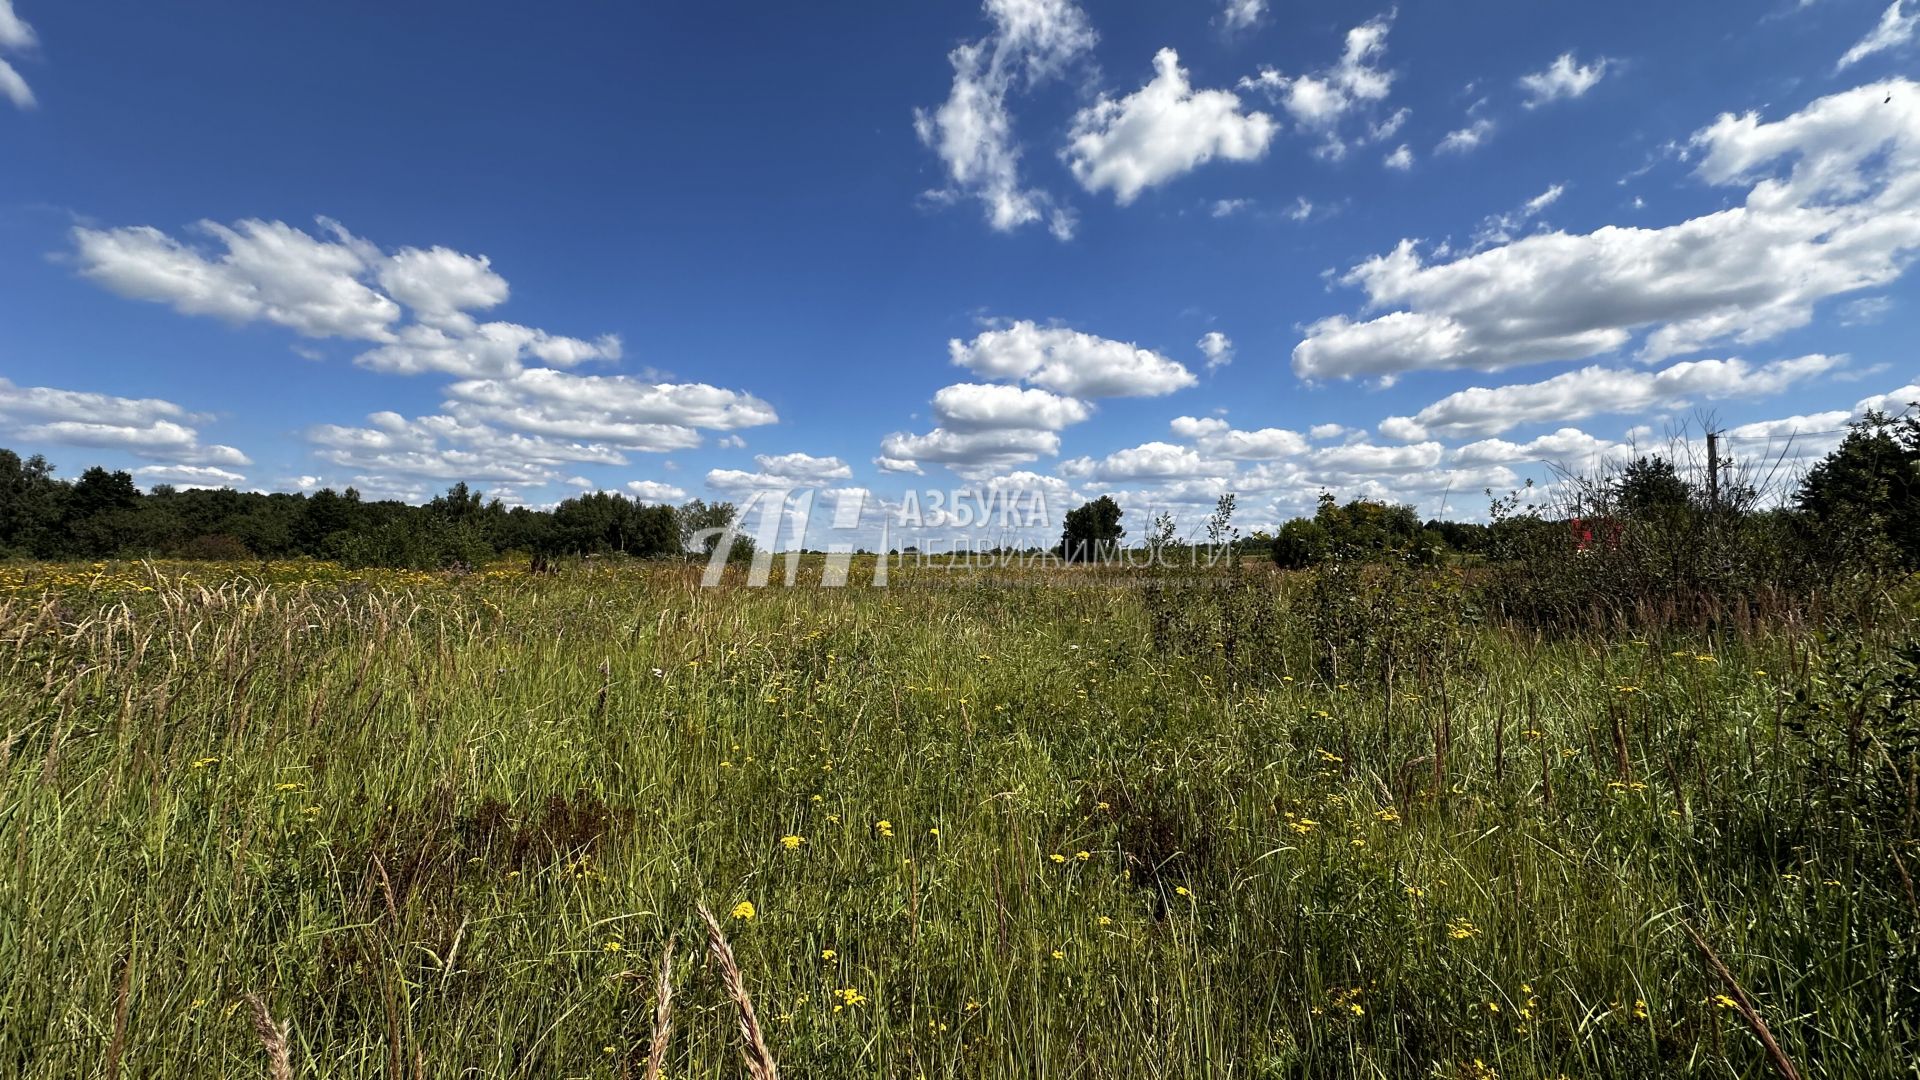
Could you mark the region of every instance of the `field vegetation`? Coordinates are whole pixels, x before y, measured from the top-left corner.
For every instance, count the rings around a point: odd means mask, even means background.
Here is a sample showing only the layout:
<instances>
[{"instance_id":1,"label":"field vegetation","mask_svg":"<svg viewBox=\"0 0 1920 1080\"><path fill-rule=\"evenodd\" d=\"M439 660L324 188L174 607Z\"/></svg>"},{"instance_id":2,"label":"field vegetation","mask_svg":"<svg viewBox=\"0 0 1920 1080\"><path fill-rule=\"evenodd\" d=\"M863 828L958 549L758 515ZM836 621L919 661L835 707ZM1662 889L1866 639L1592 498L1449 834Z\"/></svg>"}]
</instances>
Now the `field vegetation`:
<instances>
[{"instance_id":1,"label":"field vegetation","mask_svg":"<svg viewBox=\"0 0 1920 1080\"><path fill-rule=\"evenodd\" d=\"M1250 558L1179 570L895 568L881 589L863 558L845 588L818 588L815 558L792 587L746 588L740 565L715 589L681 559L514 560L464 570L346 569L334 561L127 561L0 564L0 1072L23 1076L739 1077L768 1075L756 1041L789 1077L1885 1077L1920 1077L1920 581L1908 576L1890 514L1851 502L1845 561L1761 558L1800 518L1760 523L1686 487L1654 515L1620 507L1618 478L1593 489L1617 501L1594 528L1509 510L1472 560L1338 526L1383 516L1336 506L1303 569ZM1717 557L1682 560L1674 528L1716 538Z\"/></svg>"},{"instance_id":2,"label":"field vegetation","mask_svg":"<svg viewBox=\"0 0 1920 1080\"><path fill-rule=\"evenodd\" d=\"M1770 1066L1737 1005L1743 996L1806 1075L1910 1076L1916 1039L1914 708L1920 684L1910 591L1842 637L1788 621L1548 640L1480 623L1457 570L1405 579L1394 643L1354 642L1340 625L1290 615L1318 583L1277 588L1266 571L1144 591L1084 570L1047 583L923 572L880 589L701 589L688 568L636 566L442 579L178 580L164 567L104 568L104 587L16 588L0 606L1 819L12 855L0 896L0 1060L19 1075L235 1076L266 1067L244 995L260 994L303 1075L638 1076L650 1048L655 964L673 939L680 978L667 1076L742 1076L732 1007L703 965L697 902L720 912L773 1051L790 1075L1759 1076ZM1687 930L1709 942L1741 989L1715 976Z\"/></svg>"}]
</instances>

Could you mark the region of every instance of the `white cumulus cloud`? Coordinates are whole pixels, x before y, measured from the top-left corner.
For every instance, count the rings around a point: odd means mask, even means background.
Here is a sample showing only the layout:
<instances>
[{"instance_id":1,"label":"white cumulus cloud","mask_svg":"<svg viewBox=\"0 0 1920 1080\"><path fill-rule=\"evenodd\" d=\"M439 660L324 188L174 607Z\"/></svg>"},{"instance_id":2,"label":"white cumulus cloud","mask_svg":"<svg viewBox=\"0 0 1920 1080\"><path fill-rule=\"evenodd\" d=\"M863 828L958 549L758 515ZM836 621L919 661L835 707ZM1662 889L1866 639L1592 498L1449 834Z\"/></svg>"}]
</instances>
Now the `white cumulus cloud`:
<instances>
[{"instance_id":1,"label":"white cumulus cloud","mask_svg":"<svg viewBox=\"0 0 1920 1080\"><path fill-rule=\"evenodd\" d=\"M888 471L917 472L919 462L945 465L964 475L1003 470L1047 456L1057 456L1060 445L1059 437L1055 432L1027 429L1010 429L955 432L941 427L924 434L893 433L882 440L881 458L898 466L911 463L915 468L895 467Z\"/></svg>"},{"instance_id":2,"label":"white cumulus cloud","mask_svg":"<svg viewBox=\"0 0 1920 1080\"><path fill-rule=\"evenodd\" d=\"M511 376L533 361L559 367L621 357L621 339L609 333L587 341L505 321L480 323L471 313L494 308L508 300L509 286L486 258L444 248L403 248L391 255L330 219L320 218L318 236L282 222L247 219L230 226L203 220L191 230L207 242L191 244L148 226L72 230L80 274L123 297L167 304L183 314L213 316L232 323L271 322L309 338L338 338L375 344L354 361L372 370L401 374L438 372L470 377Z\"/></svg>"},{"instance_id":3,"label":"white cumulus cloud","mask_svg":"<svg viewBox=\"0 0 1920 1080\"><path fill-rule=\"evenodd\" d=\"M237 448L220 444L202 445L197 427L201 419L174 402L155 398L133 398L48 387L21 387L0 376L0 433L26 444L48 444L122 450L135 455L197 465L246 466L252 461Z\"/></svg>"},{"instance_id":4,"label":"white cumulus cloud","mask_svg":"<svg viewBox=\"0 0 1920 1080\"><path fill-rule=\"evenodd\" d=\"M627 376L586 376L535 367L506 378L462 380L450 385L445 409L464 420L539 436L602 442L628 449L659 451L689 448L700 444L698 429L725 431L776 423L779 417L771 405L749 394L698 383L655 383Z\"/></svg>"},{"instance_id":5,"label":"white cumulus cloud","mask_svg":"<svg viewBox=\"0 0 1920 1080\"><path fill-rule=\"evenodd\" d=\"M1466 127L1449 131L1435 147L1435 153L1464 154L1478 148L1493 133L1495 126L1492 121L1483 117L1476 119Z\"/></svg>"},{"instance_id":6,"label":"white cumulus cloud","mask_svg":"<svg viewBox=\"0 0 1920 1080\"><path fill-rule=\"evenodd\" d=\"M185 489L207 489L230 488L245 482L246 475L216 466L200 466L180 464L141 466L131 471L137 482L150 486L164 484Z\"/></svg>"},{"instance_id":7,"label":"white cumulus cloud","mask_svg":"<svg viewBox=\"0 0 1920 1080\"><path fill-rule=\"evenodd\" d=\"M1206 366L1209 371L1231 364L1234 357L1234 345L1229 337L1220 331L1209 331L1198 340L1197 346L1206 357Z\"/></svg>"},{"instance_id":8,"label":"white cumulus cloud","mask_svg":"<svg viewBox=\"0 0 1920 1080\"><path fill-rule=\"evenodd\" d=\"M1302 455L1309 451L1308 440L1299 433L1288 429L1270 428L1248 431L1236 430L1226 421L1217 417L1199 418L1182 416L1171 421L1171 429L1175 435L1192 443L1200 450L1214 457L1236 460L1271 460Z\"/></svg>"},{"instance_id":9,"label":"white cumulus cloud","mask_svg":"<svg viewBox=\"0 0 1920 1080\"><path fill-rule=\"evenodd\" d=\"M1500 367L1595 356L1620 349L1646 330L1642 359L1657 360L1733 342L1757 343L1808 323L1819 300L1886 285L1904 273L1920 243L1920 184L1920 86L1900 78L1830 95L1783 119L1767 123L1754 114L1724 116L1692 137L1698 177L1717 186L1749 184L1746 203L1662 228L1608 226L1587 234L1556 232L1533 235L1450 261L1429 260L1411 239L1350 269L1339 281L1365 290L1368 308L1385 312L1357 321L1338 315L1313 323L1294 352L1294 369L1303 377L1387 376L1414 370Z\"/></svg>"},{"instance_id":10,"label":"white cumulus cloud","mask_svg":"<svg viewBox=\"0 0 1920 1080\"><path fill-rule=\"evenodd\" d=\"M1382 66L1393 17L1389 12L1348 30L1341 58L1332 66L1321 71L1289 76L1269 66L1239 82L1240 89L1260 91L1288 113L1301 130L1322 138L1317 153L1332 160L1343 157L1351 146L1389 138L1410 115L1405 108L1353 135L1343 134L1343 123L1352 117L1371 115L1389 95L1395 74Z\"/></svg>"},{"instance_id":11,"label":"white cumulus cloud","mask_svg":"<svg viewBox=\"0 0 1920 1080\"><path fill-rule=\"evenodd\" d=\"M1070 0L986 0L984 8L994 27L985 39L958 46L948 55L954 74L948 99L936 109L915 111L915 130L921 142L938 154L947 172L948 186L934 193L942 198L971 197L981 202L991 228L1005 232L1045 219L1057 237L1071 236L1073 218L1042 191L1025 187L1020 176L1021 151L1007 100L1016 89L1030 89L1057 76L1092 48L1097 38L1084 13Z\"/></svg>"},{"instance_id":12,"label":"white cumulus cloud","mask_svg":"<svg viewBox=\"0 0 1920 1080\"><path fill-rule=\"evenodd\" d=\"M1841 366L1844 356L1812 354L1756 366L1736 358L1680 362L1658 371L1591 366L1537 382L1489 388L1475 387L1453 393L1419 411L1414 417L1392 417L1381 425L1381 432L1394 438L1463 437L1494 435L1520 426L1573 421L1604 413L1633 413L1652 408L1680 408L1693 401L1770 396Z\"/></svg>"},{"instance_id":13,"label":"white cumulus cloud","mask_svg":"<svg viewBox=\"0 0 1920 1080\"><path fill-rule=\"evenodd\" d=\"M1240 98L1227 90L1194 90L1173 49L1164 48L1154 58L1155 77L1137 92L1117 100L1104 97L1076 115L1064 155L1074 176L1088 192L1111 190L1120 205L1132 203L1144 189L1175 179L1217 157L1229 161L1252 161L1264 156L1277 127L1271 118L1260 112L1242 112Z\"/></svg>"},{"instance_id":14,"label":"white cumulus cloud","mask_svg":"<svg viewBox=\"0 0 1920 1080\"><path fill-rule=\"evenodd\" d=\"M1453 451L1452 460L1459 465L1500 465L1539 461L1549 461L1576 467L1585 467L1620 449L1619 444L1593 436L1576 428L1566 427L1521 444L1499 439L1486 439L1462 446Z\"/></svg>"},{"instance_id":15,"label":"white cumulus cloud","mask_svg":"<svg viewBox=\"0 0 1920 1080\"><path fill-rule=\"evenodd\" d=\"M1057 430L1083 421L1091 415L1091 407L1078 399L1056 395L1045 390L1000 384L957 384L943 388L935 394L933 401L935 419L939 426L955 431L973 431L1003 429Z\"/></svg>"},{"instance_id":16,"label":"white cumulus cloud","mask_svg":"<svg viewBox=\"0 0 1920 1080\"><path fill-rule=\"evenodd\" d=\"M1230 33L1251 28L1261 20L1267 9L1267 0L1227 0L1221 15L1222 26Z\"/></svg>"},{"instance_id":17,"label":"white cumulus cloud","mask_svg":"<svg viewBox=\"0 0 1920 1080\"><path fill-rule=\"evenodd\" d=\"M1905 10L1906 0L1895 0L1883 13L1880 21L1870 33L1850 48L1836 64L1836 71L1844 69L1869 56L1905 45L1913 40L1920 27L1920 10L1909 13Z\"/></svg>"},{"instance_id":18,"label":"white cumulus cloud","mask_svg":"<svg viewBox=\"0 0 1920 1080\"><path fill-rule=\"evenodd\" d=\"M1522 76L1517 84L1528 94L1524 104L1529 109L1560 100L1581 97L1598 84L1605 75L1611 62L1603 56L1590 64L1579 64L1572 52L1560 54L1547 69Z\"/></svg>"},{"instance_id":19,"label":"white cumulus cloud","mask_svg":"<svg viewBox=\"0 0 1920 1080\"><path fill-rule=\"evenodd\" d=\"M1054 392L1080 398L1101 397L1162 396L1196 384L1197 379L1185 366L1148 349L1062 327L1043 327L1024 319L1004 328L984 331L970 342L954 339L948 344L952 362L985 377L1023 381Z\"/></svg>"},{"instance_id":20,"label":"white cumulus cloud","mask_svg":"<svg viewBox=\"0 0 1920 1080\"><path fill-rule=\"evenodd\" d=\"M687 493L684 489L662 482L647 480L628 481L624 486L627 492L640 501L654 503L669 503L678 502L687 498Z\"/></svg>"},{"instance_id":21,"label":"white cumulus cloud","mask_svg":"<svg viewBox=\"0 0 1920 1080\"><path fill-rule=\"evenodd\" d=\"M32 27L19 17L14 9L12 0L0 0L0 52L30 50L37 45L37 36ZM36 106L35 96L22 75L4 59L0 57L0 94L21 109L30 109Z\"/></svg>"},{"instance_id":22,"label":"white cumulus cloud","mask_svg":"<svg viewBox=\"0 0 1920 1080\"><path fill-rule=\"evenodd\" d=\"M1107 482L1186 479L1228 476L1234 469L1230 462L1208 458L1194 448L1156 441L1113 452L1100 459L1084 457L1060 463L1059 472L1069 478Z\"/></svg>"}]
</instances>

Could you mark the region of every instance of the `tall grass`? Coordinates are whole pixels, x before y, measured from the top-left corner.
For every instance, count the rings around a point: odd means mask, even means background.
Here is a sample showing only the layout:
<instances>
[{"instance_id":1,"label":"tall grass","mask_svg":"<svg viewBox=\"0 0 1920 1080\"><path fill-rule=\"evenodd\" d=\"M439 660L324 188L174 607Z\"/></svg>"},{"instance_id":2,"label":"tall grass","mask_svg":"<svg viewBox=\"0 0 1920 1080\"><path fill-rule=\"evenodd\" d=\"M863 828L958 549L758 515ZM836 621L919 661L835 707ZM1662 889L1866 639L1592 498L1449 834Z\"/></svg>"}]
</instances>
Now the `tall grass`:
<instances>
[{"instance_id":1,"label":"tall grass","mask_svg":"<svg viewBox=\"0 0 1920 1080\"><path fill-rule=\"evenodd\" d=\"M1920 1077L1920 916L1906 869L1920 864L1910 794L1915 772L1865 720L1887 695L1861 673L1893 661L1900 619L1840 637L1761 621L1680 636L1540 638L1475 625L1459 604L1434 605L1447 648L1333 677L1307 619L1268 580L1152 597L1100 573L965 578L895 570L890 589L698 589L696 571L641 566L442 581L241 576L202 584L128 567L118 588L18 586L0 606L0 1075L172 1077L277 1076L276 1031L294 1076L613 1076L742 1077L740 1012L703 952L702 903L717 913L772 1061L801 1077L1764 1077L1776 1067L1737 1004L1743 999L1804 1076ZM1686 933L1691 926L1742 989L1738 1001ZM1197 604L1170 638L1164 605Z\"/></svg>"}]
</instances>

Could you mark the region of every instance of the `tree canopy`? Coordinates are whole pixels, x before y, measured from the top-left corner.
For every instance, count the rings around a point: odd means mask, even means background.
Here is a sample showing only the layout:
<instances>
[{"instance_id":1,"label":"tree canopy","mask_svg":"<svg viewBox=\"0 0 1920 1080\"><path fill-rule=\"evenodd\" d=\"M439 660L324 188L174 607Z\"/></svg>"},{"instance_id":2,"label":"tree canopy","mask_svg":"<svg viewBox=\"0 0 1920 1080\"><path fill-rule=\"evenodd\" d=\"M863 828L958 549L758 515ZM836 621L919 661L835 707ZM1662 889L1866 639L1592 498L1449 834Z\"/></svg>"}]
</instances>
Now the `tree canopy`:
<instances>
[{"instance_id":1,"label":"tree canopy","mask_svg":"<svg viewBox=\"0 0 1920 1080\"><path fill-rule=\"evenodd\" d=\"M1113 558L1126 531L1120 524L1123 510L1112 496L1103 496L1068 512L1065 519L1061 541L1055 553L1067 562L1099 562Z\"/></svg>"},{"instance_id":2,"label":"tree canopy","mask_svg":"<svg viewBox=\"0 0 1920 1080\"><path fill-rule=\"evenodd\" d=\"M0 449L0 556L59 559L157 555L231 559L309 556L353 565L435 569L473 565L511 553L541 557L606 554L677 556L690 551L684 541L700 529L723 528L737 515L732 503L695 500L684 508L640 502L617 492L593 492L570 498L548 510L506 505L461 482L419 507L396 501L366 501L352 488L300 494L175 488L162 484L143 494L129 472L90 467L72 482L62 481L42 456L23 459L13 451Z\"/></svg>"}]
</instances>

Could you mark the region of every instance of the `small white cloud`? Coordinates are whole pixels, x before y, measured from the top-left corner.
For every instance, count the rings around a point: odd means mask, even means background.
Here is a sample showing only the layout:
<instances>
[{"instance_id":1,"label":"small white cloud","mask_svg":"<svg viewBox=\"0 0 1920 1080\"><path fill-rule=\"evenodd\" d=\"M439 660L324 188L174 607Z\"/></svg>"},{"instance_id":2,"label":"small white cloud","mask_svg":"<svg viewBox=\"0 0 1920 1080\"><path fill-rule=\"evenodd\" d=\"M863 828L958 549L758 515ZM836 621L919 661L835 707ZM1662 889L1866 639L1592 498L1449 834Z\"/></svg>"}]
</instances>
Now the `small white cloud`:
<instances>
[{"instance_id":1,"label":"small white cloud","mask_svg":"<svg viewBox=\"0 0 1920 1080\"><path fill-rule=\"evenodd\" d=\"M37 36L32 27L19 17L15 11L12 0L0 0L0 49L23 50L33 48L37 43Z\"/></svg>"},{"instance_id":2,"label":"small white cloud","mask_svg":"<svg viewBox=\"0 0 1920 1080\"><path fill-rule=\"evenodd\" d=\"M1062 475L1074 479L1108 482L1191 479L1229 476L1234 470L1229 461L1208 458L1195 449L1157 441L1118 451L1098 460L1084 457L1060 463L1059 471Z\"/></svg>"},{"instance_id":3,"label":"small white cloud","mask_svg":"<svg viewBox=\"0 0 1920 1080\"><path fill-rule=\"evenodd\" d=\"M1844 69L1869 56L1902 46L1912 41L1920 27L1920 9L1910 14L1905 11L1906 0L1895 0L1883 13L1880 21L1869 34L1850 48L1836 64L1836 71Z\"/></svg>"},{"instance_id":4,"label":"small white cloud","mask_svg":"<svg viewBox=\"0 0 1920 1080\"><path fill-rule=\"evenodd\" d=\"M1479 118L1466 127L1448 132L1435 147L1435 153L1449 153L1464 154L1478 148L1493 132L1495 126L1491 120Z\"/></svg>"},{"instance_id":5,"label":"small white cloud","mask_svg":"<svg viewBox=\"0 0 1920 1080\"><path fill-rule=\"evenodd\" d=\"M1414 156L1409 145L1402 144L1390 153L1383 159L1383 163L1387 168L1402 171L1410 170L1414 162Z\"/></svg>"},{"instance_id":6,"label":"small white cloud","mask_svg":"<svg viewBox=\"0 0 1920 1080\"><path fill-rule=\"evenodd\" d=\"M1227 0L1221 16L1221 21L1224 28L1230 33L1248 29L1260 22L1267 9L1267 0Z\"/></svg>"},{"instance_id":7,"label":"small white cloud","mask_svg":"<svg viewBox=\"0 0 1920 1080\"><path fill-rule=\"evenodd\" d=\"M12 0L0 0L0 51L27 51L37 46L37 36L32 27L19 17L14 10ZM34 108L37 102L23 76L4 59L0 59L0 94L22 110Z\"/></svg>"},{"instance_id":8,"label":"small white cloud","mask_svg":"<svg viewBox=\"0 0 1920 1080\"><path fill-rule=\"evenodd\" d=\"M1513 210L1485 218L1475 231L1473 251L1510 241L1564 194L1565 185L1555 183L1539 195L1528 200Z\"/></svg>"},{"instance_id":9,"label":"small white cloud","mask_svg":"<svg viewBox=\"0 0 1920 1080\"><path fill-rule=\"evenodd\" d=\"M462 380L447 387L447 412L465 422L503 428L537 436L591 441L633 450L666 451L691 448L701 442L697 428L724 431L776 423L779 417L770 404L750 394L697 383L652 383L625 376L586 376L536 367L507 378Z\"/></svg>"},{"instance_id":10,"label":"small white cloud","mask_svg":"<svg viewBox=\"0 0 1920 1080\"><path fill-rule=\"evenodd\" d=\"M780 455L756 455L755 460L763 474L783 480L815 485L823 484L829 481L851 479L851 468L841 459L831 456L816 456L799 452Z\"/></svg>"},{"instance_id":11,"label":"small white cloud","mask_svg":"<svg viewBox=\"0 0 1920 1080\"><path fill-rule=\"evenodd\" d=\"M984 470L1001 470L1032 461L1042 456L1055 456L1059 453L1060 439L1055 432L1030 429L992 429L964 432L936 428L922 435L894 433L882 440L880 460L884 470L918 472L919 463L944 464L964 474ZM901 464L912 464L914 468L901 468Z\"/></svg>"},{"instance_id":12,"label":"small white cloud","mask_svg":"<svg viewBox=\"0 0 1920 1080\"><path fill-rule=\"evenodd\" d=\"M1525 75L1517 83L1529 95L1523 105L1530 109L1559 100L1581 97L1595 86L1605 75L1611 62L1603 56L1590 64L1578 64L1572 52L1560 54L1546 70Z\"/></svg>"},{"instance_id":13,"label":"small white cloud","mask_svg":"<svg viewBox=\"0 0 1920 1080\"><path fill-rule=\"evenodd\" d=\"M687 492L679 487L655 481L628 481L625 487L635 498L643 502L660 503L669 503L683 501L687 496Z\"/></svg>"},{"instance_id":14,"label":"small white cloud","mask_svg":"<svg viewBox=\"0 0 1920 1080\"><path fill-rule=\"evenodd\" d=\"M1462 465L1496 465L1543 461L1585 466L1620 449L1619 445L1593 436L1574 428L1566 427L1526 442L1518 444L1498 439L1486 439L1457 448L1452 455L1454 463Z\"/></svg>"},{"instance_id":15,"label":"small white cloud","mask_svg":"<svg viewBox=\"0 0 1920 1080\"><path fill-rule=\"evenodd\" d=\"M935 110L916 109L914 127L920 142L937 153L946 169L948 186L931 193L935 202L948 202L971 196L983 205L989 225L1002 233L1044 220L1061 240L1070 237L1073 227L1071 214L1059 208L1045 192L1025 187L1020 176L1020 152L1007 99L1017 89L1029 90L1056 77L1092 49L1097 37L1083 12L1070 0L986 0L985 8L994 25L988 37L956 47L948 56L954 75L948 99Z\"/></svg>"},{"instance_id":16,"label":"small white cloud","mask_svg":"<svg viewBox=\"0 0 1920 1080\"><path fill-rule=\"evenodd\" d=\"M201 444L196 425L202 420L171 401L154 398L138 399L48 387L20 387L0 377L0 432L26 442L117 449L145 457L195 465L247 466L253 462L242 452L232 446Z\"/></svg>"},{"instance_id":17,"label":"small white cloud","mask_svg":"<svg viewBox=\"0 0 1920 1080\"><path fill-rule=\"evenodd\" d=\"M1144 190L1176 178L1217 157L1232 161L1252 161L1264 156L1277 126L1264 112L1242 112L1239 97L1227 90L1193 90L1173 48L1164 48L1154 58L1155 77L1137 92L1117 100L1104 97L1076 115L1064 155L1074 176L1088 192L1111 190L1120 205L1130 204Z\"/></svg>"},{"instance_id":18,"label":"small white cloud","mask_svg":"<svg viewBox=\"0 0 1920 1080\"><path fill-rule=\"evenodd\" d=\"M390 255L330 219L320 218L317 236L279 221L243 220L229 227L205 220L193 228L214 243L195 246L150 227L74 228L73 235L80 275L124 297L167 304L183 314L213 316L232 323L271 322L313 339L340 338L375 344L354 360L370 370L402 374L438 372L470 377L512 376L533 360L558 368L621 357L620 337L608 333L587 341L505 321L479 323L471 314L506 302L510 289L485 258L443 248L404 248Z\"/></svg>"},{"instance_id":19,"label":"small white cloud","mask_svg":"<svg viewBox=\"0 0 1920 1080\"><path fill-rule=\"evenodd\" d=\"M952 362L989 378L1017 379L1057 393L1080 398L1143 396L1161 396L1196 384L1196 377L1180 363L1145 348L1061 327L1041 327L1024 319L1003 329L985 331L969 342L951 339L949 349Z\"/></svg>"},{"instance_id":20,"label":"small white cloud","mask_svg":"<svg viewBox=\"0 0 1920 1080\"><path fill-rule=\"evenodd\" d=\"M442 414L408 419L391 411L370 414L364 427L324 424L311 427L305 434L318 459L377 478L395 490L416 488L421 481L453 481L546 484L563 478L562 467L583 464L622 465L627 462L619 447L496 430L485 424Z\"/></svg>"},{"instance_id":21,"label":"small white cloud","mask_svg":"<svg viewBox=\"0 0 1920 1080\"><path fill-rule=\"evenodd\" d=\"M415 309L423 321L435 321L459 312L489 309L507 301L509 294L508 283L491 269L490 260L485 256L474 256L437 246L430 249L404 248L386 260L378 269L377 280L389 296Z\"/></svg>"},{"instance_id":22,"label":"small white cloud","mask_svg":"<svg viewBox=\"0 0 1920 1080\"><path fill-rule=\"evenodd\" d=\"M939 426L954 431L1017 429L1056 431L1085 420L1091 415L1091 407L1078 399L1054 394L1045 390L1000 384L957 384L938 390L933 399L934 418Z\"/></svg>"},{"instance_id":23,"label":"small white cloud","mask_svg":"<svg viewBox=\"0 0 1920 1080\"><path fill-rule=\"evenodd\" d=\"M917 463L911 460L892 458L881 456L873 459L873 463L882 473L922 475L924 470Z\"/></svg>"},{"instance_id":24,"label":"small white cloud","mask_svg":"<svg viewBox=\"0 0 1920 1080\"><path fill-rule=\"evenodd\" d=\"M1870 325L1880 322L1895 307L1891 297L1883 295L1859 298L1842 305L1840 311L1840 320L1842 325L1851 326Z\"/></svg>"},{"instance_id":25,"label":"small white cloud","mask_svg":"<svg viewBox=\"0 0 1920 1080\"><path fill-rule=\"evenodd\" d=\"M1411 108L1402 107L1381 121L1371 126L1369 131L1370 141L1384 141L1393 137L1404 125L1411 115Z\"/></svg>"},{"instance_id":26,"label":"small white cloud","mask_svg":"<svg viewBox=\"0 0 1920 1080\"><path fill-rule=\"evenodd\" d=\"M1297 432L1288 429L1270 428L1248 431L1234 429L1224 420L1217 418L1178 417L1170 425L1174 435L1187 440L1204 453L1217 458L1236 460L1263 461L1292 457L1309 452L1308 440Z\"/></svg>"},{"instance_id":27,"label":"small white cloud","mask_svg":"<svg viewBox=\"0 0 1920 1080\"><path fill-rule=\"evenodd\" d=\"M1226 218L1250 209L1255 205L1254 200L1245 198L1217 199L1210 208L1210 216L1216 218Z\"/></svg>"},{"instance_id":28,"label":"small white cloud","mask_svg":"<svg viewBox=\"0 0 1920 1080\"><path fill-rule=\"evenodd\" d=\"M213 466L200 466L180 464L140 466L131 472L138 482L149 486L163 484L186 489L207 489L230 488L246 481L244 474Z\"/></svg>"},{"instance_id":29,"label":"small white cloud","mask_svg":"<svg viewBox=\"0 0 1920 1080\"><path fill-rule=\"evenodd\" d=\"M1234 346L1230 338L1220 331L1209 331L1198 340L1197 346L1206 357L1206 368L1210 371L1229 365L1234 357Z\"/></svg>"},{"instance_id":30,"label":"small white cloud","mask_svg":"<svg viewBox=\"0 0 1920 1080\"><path fill-rule=\"evenodd\" d=\"M5 97L20 109L33 109L37 103L29 85L16 69L3 58L0 58L0 95Z\"/></svg>"},{"instance_id":31,"label":"small white cloud","mask_svg":"<svg viewBox=\"0 0 1920 1080\"><path fill-rule=\"evenodd\" d=\"M1655 407L1676 408L1690 401L1772 396L1806 380L1831 372L1845 363L1845 356L1815 354L1756 366L1740 359L1685 361L1658 371L1591 366L1534 383L1462 390L1431 404L1412 417L1393 417L1380 425L1381 433L1391 438L1415 440L1434 436L1451 437L1492 436L1518 426L1573 421L1604 413L1632 413Z\"/></svg>"},{"instance_id":32,"label":"small white cloud","mask_svg":"<svg viewBox=\"0 0 1920 1080\"><path fill-rule=\"evenodd\" d=\"M1239 88L1262 92L1288 113L1303 131L1319 135L1322 141L1316 152L1320 157L1337 160L1345 155L1351 145L1390 138L1405 121L1409 111L1404 109L1369 125L1365 132L1352 137L1342 133L1347 118L1374 114L1389 94L1395 73L1380 66L1394 15L1388 13L1348 30L1341 59L1327 70L1290 77L1273 68L1263 68L1258 74L1241 79Z\"/></svg>"}]
</instances>

